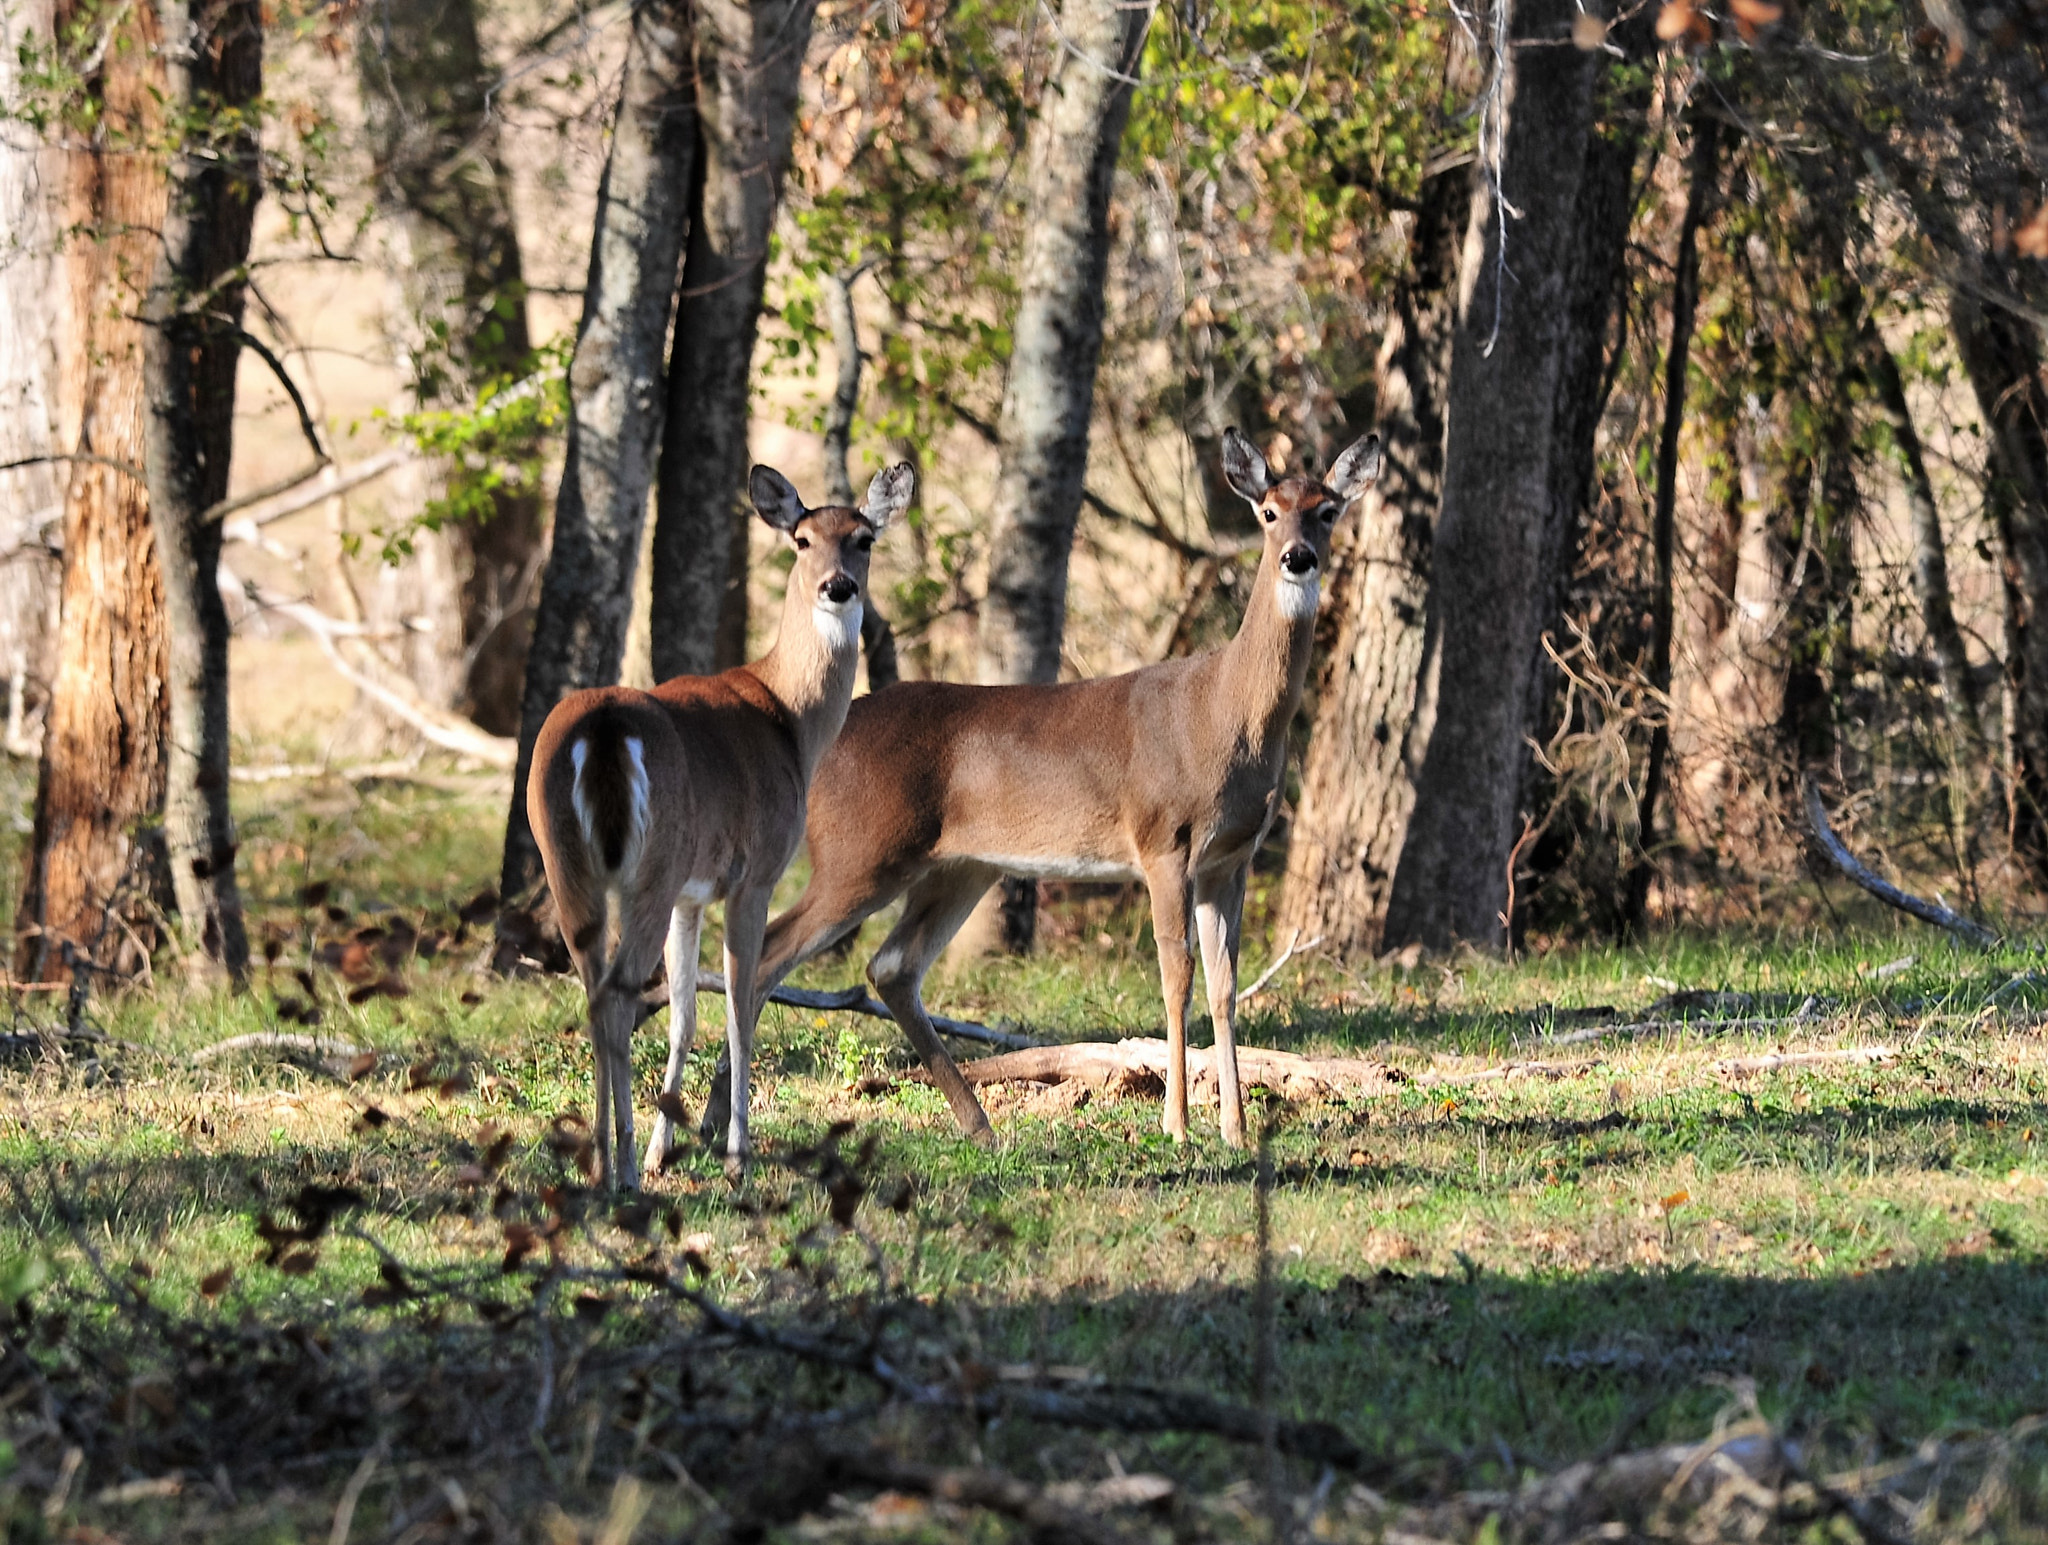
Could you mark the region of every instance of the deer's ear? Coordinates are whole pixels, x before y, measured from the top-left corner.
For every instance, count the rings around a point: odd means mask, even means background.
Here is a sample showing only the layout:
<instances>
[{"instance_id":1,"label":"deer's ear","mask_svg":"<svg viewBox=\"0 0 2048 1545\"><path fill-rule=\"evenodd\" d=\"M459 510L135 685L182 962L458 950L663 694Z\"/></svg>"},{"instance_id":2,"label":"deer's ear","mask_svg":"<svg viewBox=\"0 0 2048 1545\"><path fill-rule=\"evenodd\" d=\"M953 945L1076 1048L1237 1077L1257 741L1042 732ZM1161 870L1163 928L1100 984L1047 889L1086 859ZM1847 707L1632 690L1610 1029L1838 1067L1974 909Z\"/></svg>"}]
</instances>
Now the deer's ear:
<instances>
[{"instance_id":1,"label":"deer's ear","mask_svg":"<svg viewBox=\"0 0 2048 1545\"><path fill-rule=\"evenodd\" d=\"M908 509L915 493L915 474L909 463L900 463L876 474L870 484L860 513L878 534Z\"/></svg>"},{"instance_id":2,"label":"deer's ear","mask_svg":"<svg viewBox=\"0 0 2048 1545\"><path fill-rule=\"evenodd\" d=\"M1223 436L1221 458L1226 479L1236 492L1255 506L1261 502L1272 485L1267 461L1256 447L1235 427L1227 428Z\"/></svg>"},{"instance_id":3,"label":"deer's ear","mask_svg":"<svg viewBox=\"0 0 2048 1545\"><path fill-rule=\"evenodd\" d=\"M771 526L785 532L792 531L807 513L797 491L787 478L772 468L756 464L750 473L749 486L750 496L758 514Z\"/></svg>"},{"instance_id":4,"label":"deer's ear","mask_svg":"<svg viewBox=\"0 0 2048 1545\"><path fill-rule=\"evenodd\" d=\"M1324 480L1326 487L1347 505L1358 497L1380 476L1383 465L1381 439L1377 433L1369 433L1351 445L1339 456Z\"/></svg>"}]
</instances>

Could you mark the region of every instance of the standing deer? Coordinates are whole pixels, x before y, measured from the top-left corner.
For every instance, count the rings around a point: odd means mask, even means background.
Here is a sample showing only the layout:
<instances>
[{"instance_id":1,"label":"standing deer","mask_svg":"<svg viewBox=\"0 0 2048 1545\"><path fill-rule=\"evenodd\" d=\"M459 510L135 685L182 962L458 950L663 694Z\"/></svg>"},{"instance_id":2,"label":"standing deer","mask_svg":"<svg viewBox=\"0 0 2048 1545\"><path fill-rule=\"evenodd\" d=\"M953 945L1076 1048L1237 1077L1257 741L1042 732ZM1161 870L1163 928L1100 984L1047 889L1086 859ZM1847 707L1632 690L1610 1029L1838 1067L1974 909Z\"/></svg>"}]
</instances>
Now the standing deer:
<instances>
[{"instance_id":1,"label":"standing deer","mask_svg":"<svg viewBox=\"0 0 2048 1545\"><path fill-rule=\"evenodd\" d=\"M572 693L552 710L537 739L528 797L529 813L565 938L586 990L595 1063L595 1132L601 1173L607 1185L634 1185L630 1042L639 1017L639 995L665 945L671 1016L665 1093L675 1095L695 1033L696 973L703 909L725 900L728 1051L733 1069L727 1168L737 1174L747 1154L748 1068L762 995L753 990L771 893L802 837L811 775L845 719L855 677L866 580L874 537L909 505L914 483L909 465L877 474L859 511L835 505L807 511L789 480L766 466L752 469L749 494L762 519L789 536L795 552L776 643L762 659L710 677L678 677L648 692L616 687ZM667 1110L658 1115L645 1160L649 1172L661 1168L675 1135ZM615 904L616 940L607 947L607 903Z\"/></svg>"},{"instance_id":2,"label":"standing deer","mask_svg":"<svg viewBox=\"0 0 2048 1545\"><path fill-rule=\"evenodd\" d=\"M807 833L814 872L805 893L770 926L755 992L764 994L798 964L830 946L901 894L905 911L868 967L870 980L923 1059L965 1132L986 1141L989 1121L933 1029L920 995L925 973L999 874L1096 880L1143 878L1151 897L1170 1045L1164 1129L1178 1140L1187 1134L1186 1019L1191 990L1190 911L1199 937L1215 1034L1224 1141L1243 1145L1243 1112L1235 1049L1236 972L1247 870L1277 808L1289 725L1303 693L1332 524L1380 473L1380 438L1370 434L1344 451L1323 481L1297 473L1275 479L1258 450L1233 428L1224 438L1223 465L1231 486L1254 507L1263 528L1263 555L1239 633L1221 650L1098 680L1051 685L979 686L902 682L855 704L813 787Z\"/></svg>"}]
</instances>

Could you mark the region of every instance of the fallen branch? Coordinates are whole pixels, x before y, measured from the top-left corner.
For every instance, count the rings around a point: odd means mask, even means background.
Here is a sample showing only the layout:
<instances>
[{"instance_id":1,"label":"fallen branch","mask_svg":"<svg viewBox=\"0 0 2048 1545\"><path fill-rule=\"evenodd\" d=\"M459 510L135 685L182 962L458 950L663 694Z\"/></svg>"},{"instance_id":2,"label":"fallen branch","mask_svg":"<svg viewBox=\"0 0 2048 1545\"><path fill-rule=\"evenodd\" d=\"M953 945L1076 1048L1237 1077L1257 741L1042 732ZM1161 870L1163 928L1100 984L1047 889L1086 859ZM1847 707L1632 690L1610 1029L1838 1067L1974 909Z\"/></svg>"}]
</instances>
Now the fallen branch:
<instances>
[{"instance_id":1,"label":"fallen branch","mask_svg":"<svg viewBox=\"0 0 2048 1545\"><path fill-rule=\"evenodd\" d=\"M304 1053L326 1059L356 1058L367 1054L370 1049L330 1037L288 1032L257 1032L232 1037L205 1047L192 1054L188 1060L195 1064L203 1064L237 1052L264 1050Z\"/></svg>"},{"instance_id":2,"label":"fallen branch","mask_svg":"<svg viewBox=\"0 0 2048 1545\"><path fill-rule=\"evenodd\" d=\"M831 992L814 991L780 986L769 993L767 1002L825 1012L853 1012L894 1021L888 1008L858 986ZM988 1045L1017 1050L1037 1048L1044 1044L1028 1037L970 1022L935 1015L929 1016L934 1027L942 1033ZM721 973L699 971L697 978L697 992L724 995L727 987Z\"/></svg>"},{"instance_id":3,"label":"fallen branch","mask_svg":"<svg viewBox=\"0 0 2048 1545\"><path fill-rule=\"evenodd\" d=\"M1074 1540L1089 1545L1110 1545L1130 1538L1125 1532L1090 1516L1116 1506L1143 1505L1172 1495L1172 1483L1159 1476L1120 1476L1091 1487L1071 1483L1041 1488L998 1470L982 1468L948 1468L911 1462L872 1452L835 1455L831 1468L847 1479L1009 1516L1029 1526L1040 1540Z\"/></svg>"},{"instance_id":4,"label":"fallen branch","mask_svg":"<svg viewBox=\"0 0 2048 1545\"><path fill-rule=\"evenodd\" d=\"M1716 1072L1722 1074L1747 1075L1790 1067L1820 1065L1845 1062L1871 1064L1889 1061L1897 1055L1896 1049L1888 1046L1868 1046L1770 1054L1717 1060L1713 1065Z\"/></svg>"},{"instance_id":5,"label":"fallen branch","mask_svg":"<svg viewBox=\"0 0 2048 1545\"><path fill-rule=\"evenodd\" d=\"M973 1086L1018 1082L1057 1084L1073 1081L1111 1093L1148 1094L1163 1091L1167 1068L1167 1044L1163 1039L1135 1038L1112 1043L1088 1042L1041 1047L973 1061L962 1065L961 1075ZM1257 1048L1238 1048L1239 1075L1247 1087L1264 1087L1291 1099L1326 1098L1333 1095L1374 1095L1387 1093L1409 1081L1399 1070L1370 1059L1316 1058ZM1216 1087L1214 1049L1191 1048L1188 1053L1190 1081L1196 1092Z\"/></svg>"},{"instance_id":6,"label":"fallen branch","mask_svg":"<svg viewBox=\"0 0 2048 1545\"><path fill-rule=\"evenodd\" d=\"M1809 1015L1802 1011L1790 1016L1718 1018L1658 1018L1615 1025L1595 1026L1543 1038L1544 1045L1557 1046L1581 1044L1610 1038L1646 1036L1665 1032L1692 1029L1711 1029L1717 1031L1752 1030L1811 1025L1820 1022L1820 1015Z\"/></svg>"},{"instance_id":7,"label":"fallen branch","mask_svg":"<svg viewBox=\"0 0 2048 1545\"><path fill-rule=\"evenodd\" d=\"M1285 949L1253 983L1237 995L1236 1002L1240 1007L1265 988L1296 954L1300 930L1296 929ZM1323 936L1319 935L1303 944L1298 945L1300 952L1312 951L1321 944Z\"/></svg>"},{"instance_id":8,"label":"fallen branch","mask_svg":"<svg viewBox=\"0 0 2048 1545\"><path fill-rule=\"evenodd\" d=\"M1605 1058L1588 1057L1566 1061L1533 1061L1513 1062L1468 1073L1429 1073L1414 1075L1410 1080L1416 1087L1434 1087L1455 1086L1530 1077L1558 1080L1578 1076L1605 1065Z\"/></svg>"},{"instance_id":9,"label":"fallen branch","mask_svg":"<svg viewBox=\"0 0 2048 1545\"><path fill-rule=\"evenodd\" d=\"M1867 868L1852 855L1830 826L1816 783L1810 777L1804 781L1804 804L1808 821L1816 843L1841 873L1885 904L1948 931L1986 950L1999 946L1998 934L1938 903L1919 898L1897 888Z\"/></svg>"}]
</instances>

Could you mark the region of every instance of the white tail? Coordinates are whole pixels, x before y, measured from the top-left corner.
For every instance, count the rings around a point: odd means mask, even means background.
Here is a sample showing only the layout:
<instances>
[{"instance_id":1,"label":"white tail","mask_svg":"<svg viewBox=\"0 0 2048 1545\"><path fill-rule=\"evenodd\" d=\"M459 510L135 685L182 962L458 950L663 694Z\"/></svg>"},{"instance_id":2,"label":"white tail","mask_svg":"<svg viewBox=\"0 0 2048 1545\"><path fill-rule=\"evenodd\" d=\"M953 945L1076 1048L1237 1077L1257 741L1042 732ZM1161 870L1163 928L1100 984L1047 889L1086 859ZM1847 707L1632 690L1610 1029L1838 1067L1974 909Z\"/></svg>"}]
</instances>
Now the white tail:
<instances>
[{"instance_id":1,"label":"white tail","mask_svg":"<svg viewBox=\"0 0 2048 1545\"><path fill-rule=\"evenodd\" d=\"M676 1093L695 1030L696 973L703 907L725 900L729 1046L734 1068L728 1163L739 1166L747 1150L748 1066L761 996L751 991L772 890L800 841L811 774L844 720L856 671L861 605L874 535L909 504L913 481L908 466L877 475L863 509L805 508L786 478L757 466L749 485L761 517L789 536L795 551L777 643L762 659L714 677L680 677L647 692L614 687L571 694L551 712L536 743L527 803L562 929L587 990L596 1070L596 1135L601 1169L609 1184L634 1183L629 1041L639 1016L638 994L666 947L671 1013L667 1093ZM664 1164L675 1137L672 1117L660 1114L645 1158L649 1170Z\"/></svg>"},{"instance_id":2,"label":"white tail","mask_svg":"<svg viewBox=\"0 0 2048 1545\"><path fill-rule=\"evenodd\" d=\"M905 911L869 967L870 979L919 1052L965 1131L986 1134L987 1118L938 1039L920 998L923 976L998 874L1142 878L1148 886L1158 943L1169 1045L1165 1130L1179 1138L1187 1133L1186 1015L1192 984L1191 941L1199 938L1216 1036L1224 1139L1241 1145L1244 1125L1235 1053L1235 987L1241 913L1250 861L1275 814L1290 722L1304 687L1333 521L1379 475L1379 437L1370 435L1344 451L1323 481L1299 474L1274 479L1260 453L1234 429L1225 436L1224 470L1264 527L1263 556L1239 633L1223 650L1102 680L1045 686L974 687L925 682L899 684L856 702L812 789L807 833L814 873L804 895L770 926L756 989L767 991L798 963L837 941L899 895Z\"/></svg>"}]
</instances>

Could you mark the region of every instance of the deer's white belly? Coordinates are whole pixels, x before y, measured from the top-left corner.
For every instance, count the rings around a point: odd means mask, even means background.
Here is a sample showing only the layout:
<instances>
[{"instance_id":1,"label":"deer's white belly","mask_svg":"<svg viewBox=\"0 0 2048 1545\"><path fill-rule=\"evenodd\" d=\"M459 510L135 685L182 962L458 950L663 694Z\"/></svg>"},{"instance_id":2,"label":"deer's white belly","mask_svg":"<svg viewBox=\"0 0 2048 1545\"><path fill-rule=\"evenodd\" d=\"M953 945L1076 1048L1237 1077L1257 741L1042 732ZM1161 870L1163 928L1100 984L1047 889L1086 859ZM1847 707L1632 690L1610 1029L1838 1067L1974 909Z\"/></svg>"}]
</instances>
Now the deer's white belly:
<instances>
[{"instance_id":1,"label":"deer's white belly","mask_svg":"<svg viewBox=\"0 0 2048 1545\"><path fill-rule=\"evenodd\" d=\"M1066 855L1032 855L978 854L973 856L975 861L1000 869L1009 874L1031 878L1091 881L1128 881L1142 878L1141 872L1130 863Z\"/></svg>"}]
</instances>

